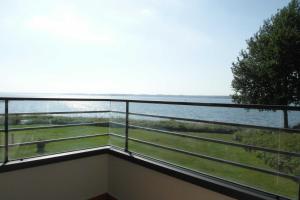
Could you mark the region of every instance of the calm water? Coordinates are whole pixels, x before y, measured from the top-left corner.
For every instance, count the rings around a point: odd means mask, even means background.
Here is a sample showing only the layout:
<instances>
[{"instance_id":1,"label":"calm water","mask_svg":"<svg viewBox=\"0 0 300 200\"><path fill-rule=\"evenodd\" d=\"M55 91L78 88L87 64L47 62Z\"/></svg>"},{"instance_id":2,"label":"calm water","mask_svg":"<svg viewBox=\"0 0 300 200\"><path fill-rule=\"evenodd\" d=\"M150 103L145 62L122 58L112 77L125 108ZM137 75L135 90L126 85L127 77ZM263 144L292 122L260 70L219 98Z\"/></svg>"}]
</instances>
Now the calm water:
<instances>
[{"instance_id":1,"label":"calm water","mask_svg":"<svg viewBox=\"0 0 300 200\"><path fill-rule=\"evenodd\" d=\"M283 121L282 111L260 111L253 109L249 110L236 108L220 108L208 107L186 106L165 105L161 105L138 103L132 103L130 106L130 112L134 112L151 114L164 115L178 117L183 117L197 119L225 122L240 123L254 125L258 125L276 127L282 127ZM97 110L108 110L110 109L120 111L125 111L125 103L107 102L78 102L74 101L70 102L48 101L12 101L9 105L9 112L37 112L70 111ZM232 103L231 97L225 96L175 96L153 95L78 95L44 94L16 94L0 93L0 96L37 97L59 97L82 98L105 98L130 99L153 100L179 101L192 102L215 103ZM300 123L300 112L289 112L289 121L291 127ZM3 101L0 105L0 112L4 112Z\"/></svg>"}]
</instances>

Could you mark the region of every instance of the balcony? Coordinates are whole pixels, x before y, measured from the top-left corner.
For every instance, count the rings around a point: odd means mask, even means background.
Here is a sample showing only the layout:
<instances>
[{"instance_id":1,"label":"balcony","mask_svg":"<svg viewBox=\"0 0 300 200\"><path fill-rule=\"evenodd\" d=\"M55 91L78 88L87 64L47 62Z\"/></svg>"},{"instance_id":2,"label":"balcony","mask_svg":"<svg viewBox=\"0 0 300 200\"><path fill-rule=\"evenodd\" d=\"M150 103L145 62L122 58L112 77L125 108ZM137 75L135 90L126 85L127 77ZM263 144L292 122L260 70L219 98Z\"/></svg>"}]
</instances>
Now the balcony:
<instances>
[{"instance_id":1,"label":"balcony","mask_svg":"<svg viewBox=\"0 0 300 200\"><path fill-rule=\"evenodd\" d=\"M299 199L300 145L300 130L296 128L300 120L300 108L292 106L242 105L231 104L178 102L136 100L108 99L36 98L0 98L0 121L2 125L0 141L1 181L0 194L3 199L19 199L25 196L30 199L69 199L108 198L108 195L100 197L101 194L109 194L118 199L273 199ZM294 123L293 128L281 128L283 110L288 110L290 122Z\"/></svg>"}]
</instances>

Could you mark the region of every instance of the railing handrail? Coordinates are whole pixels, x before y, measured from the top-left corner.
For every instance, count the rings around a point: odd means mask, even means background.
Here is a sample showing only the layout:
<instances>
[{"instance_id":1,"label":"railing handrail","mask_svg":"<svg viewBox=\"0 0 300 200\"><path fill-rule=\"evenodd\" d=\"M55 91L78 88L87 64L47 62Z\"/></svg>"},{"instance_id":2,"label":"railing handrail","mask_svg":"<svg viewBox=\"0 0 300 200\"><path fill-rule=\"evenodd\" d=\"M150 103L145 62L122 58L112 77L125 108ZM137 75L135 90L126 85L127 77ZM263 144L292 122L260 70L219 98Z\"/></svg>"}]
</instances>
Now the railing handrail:
<instances>
[{"instance_id":1,"label":"railing handrail","mask_svg":"<svg viewBox=\"0 0 300 200\"><path fill-rule=\"evenodd\" d=\"M224 103L214 103L194 102L178 101L146 100L128 99L106 98L66 98L44 97L0 97L0 102L1 100L18 101L100 101L123 102L138 103L159 104L179 105L196 106L217 107L238 108L252 109L273 110L283 110L300 111L300 106L293 106L277 105L255 104L246 104Z\"/></svg>"},{"instance_id":2,"label":"railing handrail","mask_svg":"<svg viewBox=\"0 0 300 200\"><path fill-rule=\"evenodd\" d=\"M96 110L94 111L71 111L55 112L17 112L19 113L10 112L7 114L12 115L52 115L56 114L54 115L69 114L84 114L99 113L103 113L112 112L109 110L102 110L96 111ZM6 115L0 113L0 116Z\"/></svg>"}]
</instances>

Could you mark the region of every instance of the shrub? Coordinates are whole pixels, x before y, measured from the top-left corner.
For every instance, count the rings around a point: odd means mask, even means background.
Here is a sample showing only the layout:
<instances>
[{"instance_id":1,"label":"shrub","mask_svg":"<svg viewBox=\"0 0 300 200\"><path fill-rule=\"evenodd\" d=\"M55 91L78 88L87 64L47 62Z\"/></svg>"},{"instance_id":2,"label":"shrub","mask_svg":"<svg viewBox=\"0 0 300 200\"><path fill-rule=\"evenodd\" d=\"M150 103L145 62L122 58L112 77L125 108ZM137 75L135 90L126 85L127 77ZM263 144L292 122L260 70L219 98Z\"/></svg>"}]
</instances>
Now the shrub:
<instances>
[{"instance_id":1,"label":"shrub","mask_svg":"<svg viewBox=\"0 0 300 200\"><path fill-rule=\"evenodd\" d=\"M300 134L295 133L291 133L270 131L257 130L251 129L247 129L245 130L241 130L234 133L233 139L237 141L245 144L263 147L285 151L292 152L300 152ZM258 158L262 159L268 165L273 168L282 172L298 175L300 174L300 158L298 157L280 154L280 155L274 153L270 153L261 151L254 151Z\"/></svg>"},{"instance_id":2,"label":"shrub","mask_svg":"<svg viewBox=\"0 0 300 200\"><path fill-rule=\"evenodd\" d=\"M172 131L191 132L197 132L216 133L227 134L231 134L238 130L237 128L228 126L210 124L204 123L188 122L184 122L173 120L156 120L158 121L152 120L130 120L130 124L135 125L154 128Z\"/></svg>"}]
</instances>

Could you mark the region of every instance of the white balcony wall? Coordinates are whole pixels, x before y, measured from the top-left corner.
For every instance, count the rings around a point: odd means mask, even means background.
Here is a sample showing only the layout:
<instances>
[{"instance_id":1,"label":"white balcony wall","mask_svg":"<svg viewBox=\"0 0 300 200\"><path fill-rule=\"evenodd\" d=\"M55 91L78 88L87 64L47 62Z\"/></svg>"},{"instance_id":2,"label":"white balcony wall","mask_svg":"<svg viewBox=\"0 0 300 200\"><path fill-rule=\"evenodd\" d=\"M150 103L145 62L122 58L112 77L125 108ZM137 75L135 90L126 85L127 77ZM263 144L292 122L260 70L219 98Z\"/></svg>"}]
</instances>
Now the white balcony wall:
<instances>
[{"instance_id":1,"label":"white balcony wall","mask_svg":"<svg viewBox=\"0 0 300 200\"><path fill-rule=\"evenodd\" d=\"M215 192L189 183L172 177L158 172L124 160L117 158L113 156L109 156L109 193L113 196L120 200L189 200L229 200L233 198L231 198Z\"/></svg>"},{"instance_id":2,"label":"white balcony wall","mask_svg":"<svg viewBox=\"0 0 300 200\"><path fill-rule=\"evenodd\" d=\"M138 165L111 155L105 154L68 161L13 171L10 172L0 173L0 199L7 200L22 200L26 199L35 200L86 200L108 192L119 200L165 200L169 199L176 200L229 200L230 198L221 194L206 189Z\"/></svg>"},{"instance_id":3,"label":"white balcony wall","mask_svg":"<svg viewBox=\"0 0 300 200\"><path fill-rule=\"evenodd\" d=\"M108 191L108 155L99 155L90 157L67 161L25 169L2 173L0 173L0 199L7 200L81 200L91 198Z\"/></svg>"}]
</instances>

